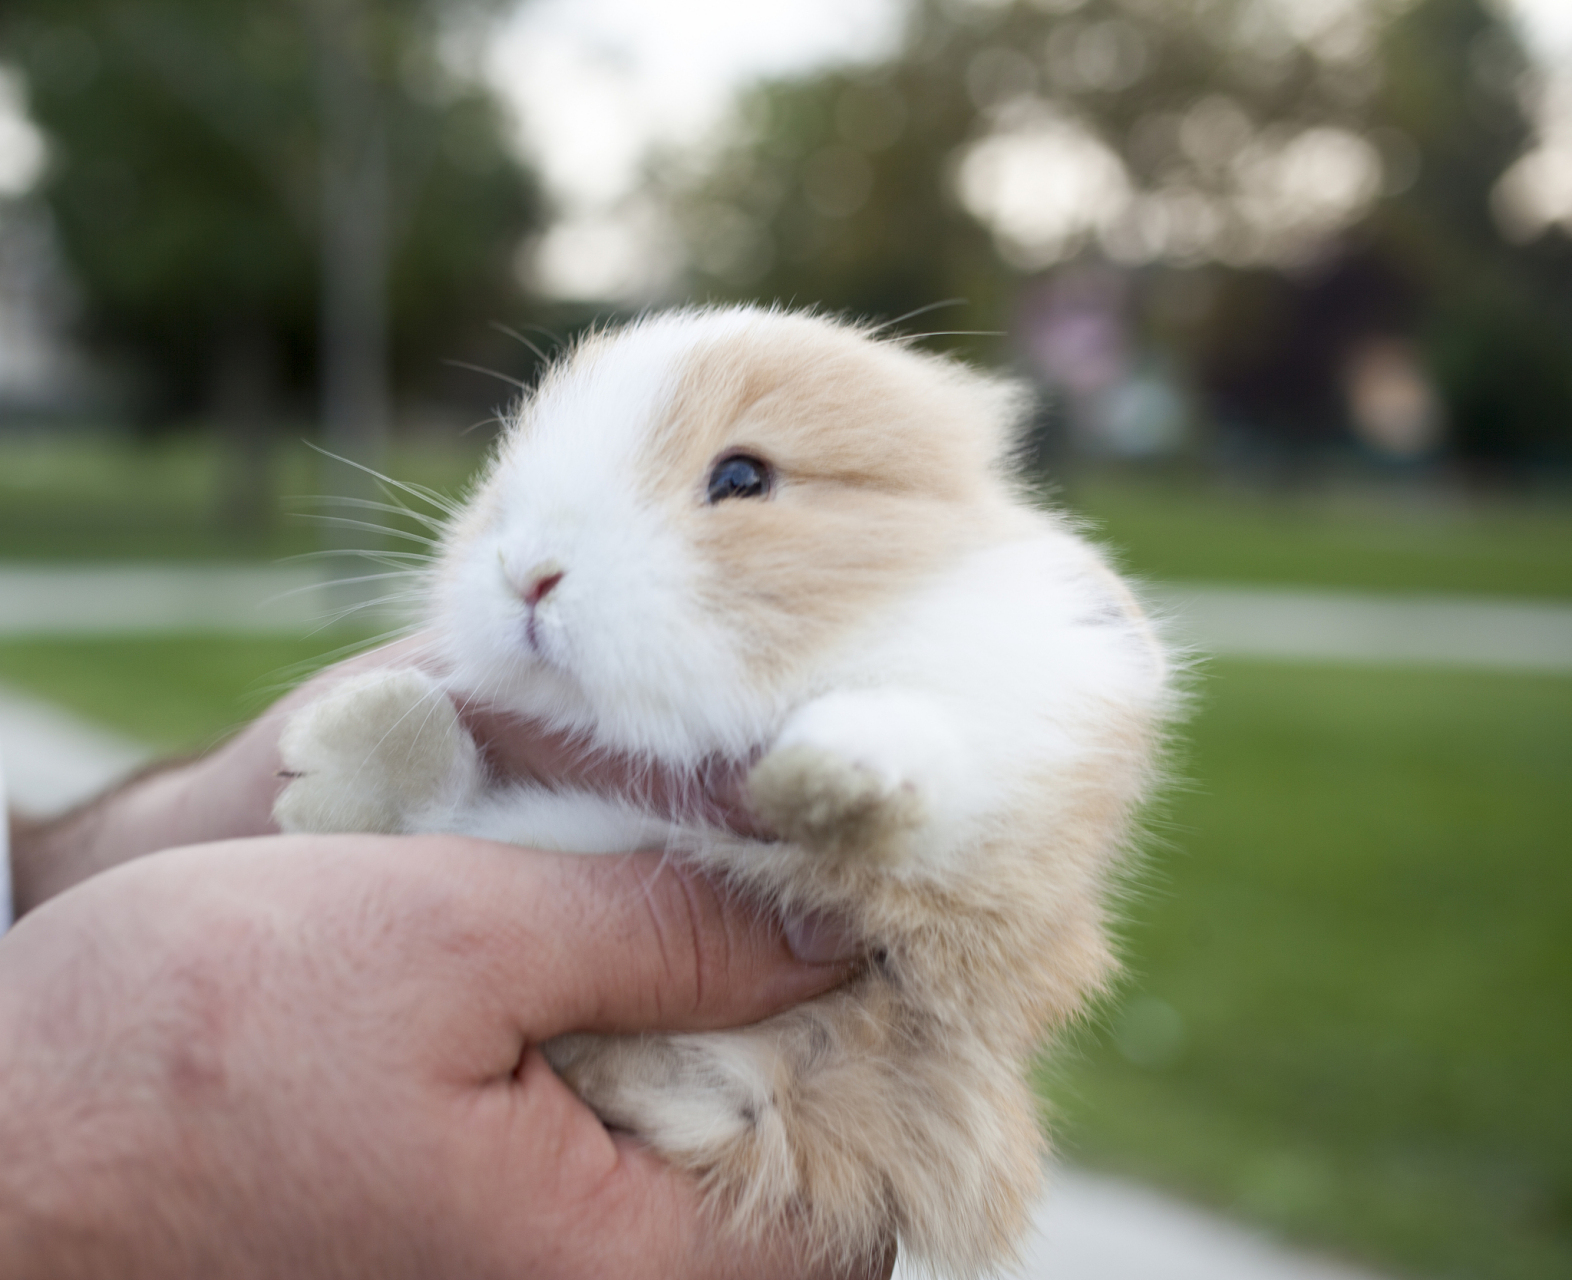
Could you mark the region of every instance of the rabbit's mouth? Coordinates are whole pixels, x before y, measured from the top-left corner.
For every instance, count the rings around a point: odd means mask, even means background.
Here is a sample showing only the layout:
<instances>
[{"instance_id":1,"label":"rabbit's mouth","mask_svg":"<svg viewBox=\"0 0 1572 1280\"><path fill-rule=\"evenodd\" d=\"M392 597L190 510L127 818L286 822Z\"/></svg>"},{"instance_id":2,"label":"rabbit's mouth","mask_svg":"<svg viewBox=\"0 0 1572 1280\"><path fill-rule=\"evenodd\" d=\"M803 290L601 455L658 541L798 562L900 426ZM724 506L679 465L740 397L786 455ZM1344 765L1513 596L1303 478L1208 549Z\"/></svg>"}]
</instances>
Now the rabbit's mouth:
<instances>
[{"instance_id":1,"label":"rabbit's mouth","mask_svg":"<svg viewBox=\"0 0 1572 1280\"><path fill-rule=\"evenodd\" d=\"M561 652L560 626L551 626L538 608L532 606L526 609L522 627L524 647L533 660L562 674L569 674L568 667Z\"/></svg>"}]
</instances>

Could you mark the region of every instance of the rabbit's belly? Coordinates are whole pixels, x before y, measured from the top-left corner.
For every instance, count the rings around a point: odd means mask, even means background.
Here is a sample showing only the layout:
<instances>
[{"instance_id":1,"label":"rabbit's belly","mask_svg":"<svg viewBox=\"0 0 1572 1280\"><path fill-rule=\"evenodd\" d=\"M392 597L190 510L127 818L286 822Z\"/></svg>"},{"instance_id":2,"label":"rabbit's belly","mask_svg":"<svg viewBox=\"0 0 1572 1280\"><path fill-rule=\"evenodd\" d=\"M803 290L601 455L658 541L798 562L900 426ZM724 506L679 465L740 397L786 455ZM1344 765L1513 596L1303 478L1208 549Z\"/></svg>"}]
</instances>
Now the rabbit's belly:
<instances>
[{"instance_id":1,"label":"rabbit's belly","mask_svg":"<svg viewBox=\"0 0 1572 1280\"><path fill-rule=\"evenodd\" d=\"M437 816L428 828L557 852L589 854L623 853L668 847L674 832L669 823L623 800L580 791L558 791L522 786L487 793L462 809Z\"/></svg>"}]
</instances>

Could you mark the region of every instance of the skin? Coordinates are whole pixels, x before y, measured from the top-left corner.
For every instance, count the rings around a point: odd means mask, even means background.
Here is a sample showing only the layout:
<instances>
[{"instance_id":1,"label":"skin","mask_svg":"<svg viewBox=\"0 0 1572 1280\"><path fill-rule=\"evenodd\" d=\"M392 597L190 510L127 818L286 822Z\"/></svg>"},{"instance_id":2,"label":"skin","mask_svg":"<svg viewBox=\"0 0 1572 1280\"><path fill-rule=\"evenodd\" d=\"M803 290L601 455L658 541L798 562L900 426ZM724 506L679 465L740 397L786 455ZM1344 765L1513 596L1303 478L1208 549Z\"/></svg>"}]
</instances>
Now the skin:
<instances>
[{"instance_id":1,"label":"skin","mask_svg":"<svg viewBox=\"0 0 1572 1280\"><path fill-rule=\"evenodd\" d=\"M650 854L601 859L546 854L457 837L270 836L279 715L267 715L210 757L151 773L51 827L17 830L14 881L25 917L0 944L0 1272L9 1277L581 1277L888 1276L894 1255L866 1267L812 1265L785 1235L750 1243L719 1229L703 1208L697 1182L601 1124L553 1075L536 1046L565 1030L696 1029L746 1024L838 984L856 963L852 943L827 921L777 922ZM492 758L534 776L574 776L579 767L561 744L492 724ZM348 669L411 657L397 648L347 664L285 700L284 712Z\"/></svg>"}]
</instances>

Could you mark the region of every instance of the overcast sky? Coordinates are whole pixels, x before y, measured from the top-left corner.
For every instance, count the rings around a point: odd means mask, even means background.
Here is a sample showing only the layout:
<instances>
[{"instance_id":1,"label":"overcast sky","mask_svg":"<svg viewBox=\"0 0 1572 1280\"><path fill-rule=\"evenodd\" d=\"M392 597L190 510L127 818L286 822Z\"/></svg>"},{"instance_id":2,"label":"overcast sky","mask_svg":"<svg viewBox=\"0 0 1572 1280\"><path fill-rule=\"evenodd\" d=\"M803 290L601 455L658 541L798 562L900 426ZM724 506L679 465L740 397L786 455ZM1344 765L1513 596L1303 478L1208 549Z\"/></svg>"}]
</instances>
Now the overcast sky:
<instances>
[{"instance_id":1,"label":"overcast sky","mask_svg":"<svg viewBox=\"0 0 1572 1280\"><path fill-rule=\"evenodd\" d=\"M805 70L828 62L873 59L894 49L902 5L895 0L667 0L531 0L504 29L489 58L489 76L517 108L527 149L543 166L559 195L570 202L603 203L625 193L636 180L638 159L653 141L696 141L722 118L733 91L753 78Z\"/></svg>"}]
</instances>

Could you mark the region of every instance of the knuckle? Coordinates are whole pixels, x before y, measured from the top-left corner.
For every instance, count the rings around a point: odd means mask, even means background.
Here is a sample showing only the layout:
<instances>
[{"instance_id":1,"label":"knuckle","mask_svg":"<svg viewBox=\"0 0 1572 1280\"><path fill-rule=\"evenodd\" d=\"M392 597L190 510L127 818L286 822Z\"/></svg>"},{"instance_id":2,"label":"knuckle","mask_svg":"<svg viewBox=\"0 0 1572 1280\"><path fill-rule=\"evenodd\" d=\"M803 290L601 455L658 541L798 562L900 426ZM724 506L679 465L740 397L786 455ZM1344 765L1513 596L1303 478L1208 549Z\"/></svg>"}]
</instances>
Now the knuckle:
<instances>
[{"instance_id":1,"label":"knuckle","mask_svg":"<svg viewBox=\"0 0 1572 1280\"><path fill-rule=\"evenodd\" d=\"M666 891L646 897L655 916L654 925L659 940L662 981L657 989L662 1017L691 1017L703 1010L720 976L714 944L718 906L713 890L704 882L684 872L666 872Z\"/></svg>"}]
</instances>

